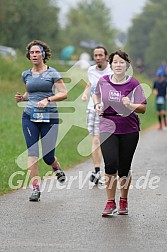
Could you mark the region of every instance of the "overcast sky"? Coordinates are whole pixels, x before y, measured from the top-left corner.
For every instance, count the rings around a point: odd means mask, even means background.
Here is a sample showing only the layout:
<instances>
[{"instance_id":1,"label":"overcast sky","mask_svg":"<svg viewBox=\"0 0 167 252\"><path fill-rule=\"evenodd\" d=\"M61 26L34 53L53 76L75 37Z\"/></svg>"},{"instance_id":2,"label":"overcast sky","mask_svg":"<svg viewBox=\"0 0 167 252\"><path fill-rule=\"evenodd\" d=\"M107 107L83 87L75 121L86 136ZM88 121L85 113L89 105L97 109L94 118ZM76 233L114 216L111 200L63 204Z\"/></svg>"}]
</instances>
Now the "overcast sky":
<instances>
[{"instance_id":1,"label":"overcast sky","mask_svg":"<svg viewBox=\"0 0 167 252\"><path fill-rule=\"evenodd\" d=\"M149 0L104 0L104 1L109 8L111 8L112 14L112 22L115 27L116 28L123 31L128 31L126 30L130 27L132 18L137 14L141 13L143 8L148 1ZM61 8L61 22L63 22L64 16L69 8L70 7L75 5L79 0L57 0L58 3L60 8Z\"/></svg>"}]
</instances>

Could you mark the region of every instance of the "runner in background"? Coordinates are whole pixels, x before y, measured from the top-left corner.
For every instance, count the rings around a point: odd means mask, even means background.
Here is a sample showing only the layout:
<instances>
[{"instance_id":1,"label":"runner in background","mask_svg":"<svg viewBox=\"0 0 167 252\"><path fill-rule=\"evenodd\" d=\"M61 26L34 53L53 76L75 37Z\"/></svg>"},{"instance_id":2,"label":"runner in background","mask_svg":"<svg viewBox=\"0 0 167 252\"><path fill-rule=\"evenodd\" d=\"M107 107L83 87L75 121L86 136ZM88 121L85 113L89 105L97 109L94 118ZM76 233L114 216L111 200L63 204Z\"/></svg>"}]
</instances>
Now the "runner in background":
<instances>
[{"instance_id":1,"label":"runner in background","mask_svg":"<svg viewBox=\"0 0 167 252\"><path fill-rule=\"evenodd\" d=\"M82 97L82 101L84 101L84 102L88 100L88 94L90 94L86 114L87 112L87 128L89 133L92 137L92 157L94 168L94 170L90 178L90 181L95 183L96 185L101 177L100 172L100 168L102 156L101 153L99 138L99 116L97 112L95 111L92 96L94 93L97 84L100 77L107 74L111 74L112 72L110 66L108 62L108 53L106 49L102 46L99 46L94 49L93 56L94 60L96 64L92 66L89 67L88 72L88 83L83 93Z\"/></svg>"},{"instance_id":2,"label":"runner in background","mask_svg":"<svg viewBox=\"0 0 167 252\"><path fill-rule=\"evenodd\" d=\"M158 129L161 130L163 129L163 126L167 127L166 110L167 91L167 80L165 79L164 72L161 70L157 70L156 75L157 79L154 81L153 86L153 93L155 96L155 102L157 115L158 119L158 123L159 123Z\"/></svg>"}]
</instances>

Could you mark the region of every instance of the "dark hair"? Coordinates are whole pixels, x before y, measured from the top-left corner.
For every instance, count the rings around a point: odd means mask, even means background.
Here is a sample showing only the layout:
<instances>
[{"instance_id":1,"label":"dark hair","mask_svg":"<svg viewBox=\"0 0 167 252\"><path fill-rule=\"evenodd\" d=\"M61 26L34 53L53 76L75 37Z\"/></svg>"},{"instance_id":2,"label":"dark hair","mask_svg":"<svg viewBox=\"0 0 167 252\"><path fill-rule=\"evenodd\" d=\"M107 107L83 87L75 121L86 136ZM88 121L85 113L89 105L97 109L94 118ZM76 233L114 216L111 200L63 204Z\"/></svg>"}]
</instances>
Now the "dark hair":
<instances>
[{"instance_id":1,"label":"dark hair","mask_svg":"<svg viewBox=\"0 0 167 252\"><path fill-rule=\"evenodd\" d=\"M131 61L130 60L128 54L120 50L118 50L110 54L109 59L109 65L110 63L110 66L113 61L114 56L117 55L119 56L127 62L128 64L129 65Z\"/></svg>"},{"instance_id":2,"label":"dark hair","mask_svg":"<svg viewBox=\"0 0 167 252\"><path fill-rule=\"evenodd\" d=\"M32 46L36 45L38 46L42 46L44 50L45 54L45 56L43 60L45 64L47 59L48 60L51 56L51 51L48 45L42 41L38 40L34 40L32 41L27 45L26 50L26 56L30 61L30 56L29 52Z\"/></svg>"},{"instance_id":3,"label":"dark hair","mask_svg":"<svg viewBox=\"0 0 167 252\"><path fill-rule=\"evenodd\" d=\"M94 48L94 50L99 49L103 49L106 56L108 55L108 52L106 48L102 46L98 46Z\"/></svg>"}]
</instances>

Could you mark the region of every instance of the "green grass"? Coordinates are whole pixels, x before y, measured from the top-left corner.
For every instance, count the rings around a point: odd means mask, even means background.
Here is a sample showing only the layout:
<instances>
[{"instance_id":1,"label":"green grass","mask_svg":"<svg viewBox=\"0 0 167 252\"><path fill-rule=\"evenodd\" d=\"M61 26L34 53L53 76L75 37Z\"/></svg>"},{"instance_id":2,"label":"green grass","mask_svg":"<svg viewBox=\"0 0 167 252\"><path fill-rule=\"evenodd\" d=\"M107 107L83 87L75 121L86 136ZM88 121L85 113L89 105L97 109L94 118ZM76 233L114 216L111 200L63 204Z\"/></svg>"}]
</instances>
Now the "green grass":
<instances>
[{"instance_id":1,"label":"green grass","mask_svg":"<svg viewBox=\"0 0 167 252\"><path fill-rule=\"evenodd\" d=\"M149 86L150 87L151 95L150 94L147 98L147 108L145 114L139 114L139 116L141 123L141 130L143 130L147 129L151 126L156 123L157 119L155 107L155 101L154 103L155 98L152 94L152 81L145 76L137 75L133 77L137 78L140 82L141 83L143 83Z\"/></svg>"},{"instance_id":2,"label":"green grass","mask_svg":"<svg viewBox=\"0 0 167 252\"><path fill-rule=\"evenodd\" d=\"M21 117L23 109L18 107L14 98L16 92L18 91L22 93L24 92L24 85L21 80L20 76L22 71L30 67L30 63L22 56L19 56L18 60L14 62L1 60L0 77L0 99L1 103L0 122L0 195L12 191L8 184L10 176L16 171L25 172L25 171L18 167L15 161L20 154L26 150L25 140L24 139L21 126ZM73 125L56 149L56 154L63 168L66 169L87 159L90 155L84 156L78 153L77 148L78 144L88 135L86 128L77 127L76 125ZM83 92L85 85L85 81L78 81L78 75L83 75L79 70L71 72L72 83L66 83L69 93L67 102L70 101L75 101ZM147 113L140 116L143 130L151 126L156 120L154 105L154 99L152 95L148 98ZM40 167L40 176L44 176L49 169L41 159L39 163ZM60 71L67 71L67 67L56 65L54 61L50 61L50 65L57 68ZM25 180L26 172L23 176L22 174L16 176L13 181L13 185L17 185L17 180ZM145 77L141 76L136 76L142 82L147 83L151 86L151 82ZM85 114L85 110L80 114L78 116L78 122ZM90 149L90 143L86 145L86 149ZM65 112L71 112L66 109L64 107ZM61 112L63 112L63 108L59 108ZM72 84L74 88L70 88ZM59 129L61 131L61 124Z\"/></svg>"},{"instance_id":3,"label":"green grass","mask_svg":"<svg viewBox=\"0 0 167 252\"><path fill-rule=\"evenodd\" d=\"M23 108L18 107L15 101L14 96L17 91L23 93L24 91L24 85L21 80L21 72L26 69L30 68L30 63L21 57L15 62L2 61L2 66L0 70L0 95L1 105L0 128L0 174L0 195L10 191L11 190L8 184L9 179L12 174L16 171L24 171L20 168L19 168L15 161L20 154L26 150L26 147L21 125L21 119ZM56 154L63 168L66 169L70 167L83 161L88 158L79 154L77 150L77 146L84 137L88 134L86 129L77 127L74 125L66 135L63 139L59 145L56 150ZM83 80L79 82L75 80L75 76L76 72L70 74L73 78L72 89L70 83L66 83L69 93L67 101L73 101L79 97L82 93L86 84ZM40 167L40 176L44 176L47 171L51 170L41 159L39 163ZM59 71L66 72L69 68L57 65L57 67L53 61L48 65L55 66ZM21 175L17 175L13 181L13 185L17 185L17 179L25 180L26 173L23 177L21 173ZM66 113L70 112L72 110L68 108L64 109ZM63 112L63 109L64 108L59 108L60 112ZM80 74L79 68L77 74ZM61 124L59 129L61 131ZM85 116L85 110L84 113Z\"/></svg>"}]
</instances>

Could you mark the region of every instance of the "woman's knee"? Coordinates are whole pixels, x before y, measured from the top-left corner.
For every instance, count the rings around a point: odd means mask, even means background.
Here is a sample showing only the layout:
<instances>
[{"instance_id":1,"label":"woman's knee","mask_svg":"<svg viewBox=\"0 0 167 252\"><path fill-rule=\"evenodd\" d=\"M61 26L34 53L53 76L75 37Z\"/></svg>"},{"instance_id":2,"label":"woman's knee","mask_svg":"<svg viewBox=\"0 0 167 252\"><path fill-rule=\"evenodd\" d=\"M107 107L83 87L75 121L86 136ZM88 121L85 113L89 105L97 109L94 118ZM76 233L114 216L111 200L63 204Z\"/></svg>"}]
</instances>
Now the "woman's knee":
<instances>
[{"instance_id":1,"label":"woman's knee","mask_svg":"<svg viewBox=\"0 0 167 252\"><path fill-rule=\"evenodd\" d=\"M43 158L44 162L48 165L52 165L54 163L55 159L55 157L50 155L47 155L43 156Z\"/></svg>"},{"instance_id":2,"label":"woman's knee","mask_svg":"<svg viewBox=\"0 0 167 252\"><path fill-rule=\"evenodd\" d=\"M131 171L130 169L126 171L122 171L118 170L118 174L119 178L127 178L131 177L132 172Z\"/></svg>"},{"instance_id":3,"label":"woman's knee","mask_svg":"<svg viewBox=\"0 0 167 252\"><path fill-rule=\"evenodd\" d=\"M110 175L115 174L117 173L118 167L117 169L117 164L105 164L105 173Z\"/></svg>"}]
</instances>

